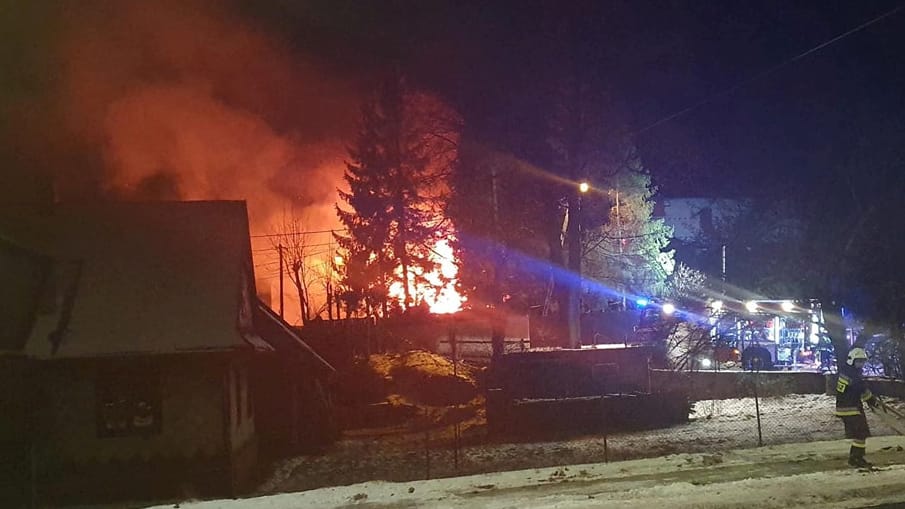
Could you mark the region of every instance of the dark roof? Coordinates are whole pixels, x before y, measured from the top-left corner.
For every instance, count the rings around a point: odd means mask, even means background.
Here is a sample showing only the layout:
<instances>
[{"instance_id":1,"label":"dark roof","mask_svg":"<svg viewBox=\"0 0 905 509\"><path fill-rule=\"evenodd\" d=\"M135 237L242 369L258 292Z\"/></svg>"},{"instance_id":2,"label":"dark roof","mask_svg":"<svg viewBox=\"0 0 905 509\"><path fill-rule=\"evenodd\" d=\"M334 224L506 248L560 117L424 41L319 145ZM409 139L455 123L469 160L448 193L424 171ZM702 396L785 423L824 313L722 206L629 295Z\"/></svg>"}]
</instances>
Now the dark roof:
<instances>
[{"instance_id":1,"label":"dark roof","mask_svg":"<svg viewBox=\"0 0 905 509\"><path fill-rule=\"evenodd\" d=\"M45 280L50 271L51 261L12 242L0 235L0 271L2 275L0 287L0 346L0 352L21 352L32 328L34 319L42 300L42 291Z\"/></svg>"},{"instance_id":2,"label":"dark roof","mask_svg":"<svg viewBox=\"0 0 905 509\"><path fill-rule=\"evenodd\" d=\"M288 323L261 301L257 300L254 312L255 327L265 341L271 345L278 352L291 352L296 351L312 359L323 368L331 372L336 370L301 338Z\"/></svg>"},{"instance_id":3,"label":"dark roof","mask_svg":"<svg viewBox=\"0 0 905 509\"><path fill-rule=\"evenodd\" d=\"M243 318L251 328L253 281L246 203L235 201L185 202L105 203L72 205L62 204L38 213L20 210L0 212L0 230L6 238L54 260L53 277L57 298L54 308L38 314L23 351L26 355L39 358L82 357L128 354L149 354L240 349L262 345L244 336Z\"/></svg>"}]
</instances>

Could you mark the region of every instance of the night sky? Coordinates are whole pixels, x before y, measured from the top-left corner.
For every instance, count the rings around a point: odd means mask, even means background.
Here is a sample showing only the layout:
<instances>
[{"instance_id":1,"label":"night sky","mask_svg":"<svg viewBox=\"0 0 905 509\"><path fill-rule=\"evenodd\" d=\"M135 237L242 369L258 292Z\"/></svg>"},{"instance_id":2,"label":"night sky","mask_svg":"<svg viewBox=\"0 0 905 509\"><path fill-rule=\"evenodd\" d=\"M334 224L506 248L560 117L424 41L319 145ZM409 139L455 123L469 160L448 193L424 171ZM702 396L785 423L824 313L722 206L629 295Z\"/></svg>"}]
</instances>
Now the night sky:
<instances>
[{"instance_id":1,"label":"night sky","mask_svg":"<svg viewBox=\"0 0 905 509\"><path fill-rule=\"evenodd\" d=\"M905 11L901 11L831 45L755 80L749 79L896 7L896 2L808 2L778 1L756 2L343 2L283 2L260 7L256 1L242 7L248 15L305 50L314 51L341 69L361 71L395 64L453 101L481 134L492 138L495 125L531 127L530 114L549 90L550 78L572 69L608 93L627 128L639 130L704 99L717 97L688 113L640 133L635 139L664 196L732 196L779 190L793 182L801 186L847 155L846 146L897 121L905 112ZM727 94L721 94L739 83L744 85ZM882 140L881 147L899 140Z\"/></svg>"},{"instance_id":2,"label":"night sky","mask_svg":"<svg viewBox=\"0 0 905 509\"><path fill-rule=\"evenodd\" d=\"M607 94L615 124L630 130L663 196L747 196L790 188L802 189L839 162L858 159L851 151L859 144L880 152L901 145L901 119L905 114L905 10L756 80L750 78L896 7L896 1L830 2L821 1L709 2L692 1L540 2L285 0L269 1L233 0L224 2L165 2L174 17L195 10L227 13L231 21L277 42L330 76L322 90L334 90L345 80L351 90L324 102L353 102L389 69L400 69L418 83L441 94L463 114L473 136L530 159L530 150L518 146L519 139L538 138L555 80L570 73ZM4 3L1 105L8 120L25 111L32 120L7 123L5 137L29 127L46 134L60 119L36 128L34 118L62 103L53 93L70 67L55 49L61 35L87 13L105 13L119 2L44 1L18 7ZM277 134L292 131L315 139L322 124L326 136L348 131L347 107L339 120L328 112L315 118L303 108L288 121L271 112L261 115ZM667 116L710 97L709 102L677 118L646 129ZM266 80L260 95L275 95L268 87L292 93L276 79ZM154 66L135 65L136 71L156 79ZM88 157L85 166L109 164L109 157ZM213 37L195 42L215 51L218 41ZM308 104L318 101L318 91L305 91ZM123 25L114 13L109 15L109 26ZM82 154L63 158L69 162L86 159ZM253 88L254 69L250 69L247 86ZM39 151L71 150L69 146ZM247 111L248 100L236 107ZM729 94L722 93L743 82Z\"/></svg>"}]
</instances>

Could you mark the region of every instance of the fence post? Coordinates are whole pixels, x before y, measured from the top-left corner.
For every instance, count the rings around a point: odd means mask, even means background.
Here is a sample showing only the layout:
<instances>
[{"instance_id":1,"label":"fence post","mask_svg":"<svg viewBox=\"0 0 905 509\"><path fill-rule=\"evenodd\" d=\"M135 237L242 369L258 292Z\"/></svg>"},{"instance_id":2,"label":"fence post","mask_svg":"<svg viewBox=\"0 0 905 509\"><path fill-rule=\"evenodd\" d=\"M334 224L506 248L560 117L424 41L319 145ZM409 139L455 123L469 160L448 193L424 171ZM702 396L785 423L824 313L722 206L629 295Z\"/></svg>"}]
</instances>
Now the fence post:
<instances>
[{"instance_id":1,"label":"fence post","mask_svg":"<svg viewBox=\"0 0 905 509\"><path fill-rule=\"evenodd\" d=\"M425 479L431 479L430 470L430 456L429 433L429 429L425 428L425 455L426 475Z\"/></svg>"},{"instance_id":2,"label":"fence post","mask_svg":"<svg viewBox=\"0 0 905 509\"><path fill-rule=\"evenodd\" d=\"M449 341L451 345L452 361L453 364L454 378L458 380L457 357L457 338L454 325L451 324L449 330ZM456 415L454 425L454 470L458 472L459 452L459 443L460 427L458 419Z\"/></svg>"},{"instance_id":3,"label":"fence post","mask_svg":"<svg viewBox=\"0 0 905 509\"><path fill-rule=\"evenodd\" d=\"M30 508L39 508L38 501L37 483L38 485L37 474L38 470L37 465L37 458L34 441L29 444L29 464L30 470L29 474L30 480L30 491L29 495L30 503Z\"/></svg>"},{"instance_id":4,"label":"fence post","mask_svg":"<svg viewBox=\"0 0 905 509\"><path fill-rule=\"evenodd\" d=\"M600 402L600 408L599 408L603 434L604 458L604 462L608 464L608 438L607 433L609 421L607 410L606 396L600 396L599 400Z\"/></svg>"},{"instance_id":5,"label":"fence post","mask_svg":"<svg viewBox=\"0 0 905 509\"><path fill-rule=\"evenodd\" d=\"M757 388L759 375L759 369L753 372L753 390L755 403L757 424L758 438L758 446L763 446L762 433L761 416L759 408L759 400Z\"/></svg>"}]
</instances>

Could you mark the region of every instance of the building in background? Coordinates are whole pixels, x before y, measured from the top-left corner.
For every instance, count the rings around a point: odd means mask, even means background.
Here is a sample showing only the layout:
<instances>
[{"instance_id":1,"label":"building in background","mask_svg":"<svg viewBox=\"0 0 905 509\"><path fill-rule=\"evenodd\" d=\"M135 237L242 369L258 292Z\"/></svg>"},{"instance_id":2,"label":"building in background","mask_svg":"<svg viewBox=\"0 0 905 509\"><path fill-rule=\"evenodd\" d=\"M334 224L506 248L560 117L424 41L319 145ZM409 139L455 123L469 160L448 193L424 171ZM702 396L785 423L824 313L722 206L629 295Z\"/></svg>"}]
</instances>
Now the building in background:
<instances>
[{"instance_id":1,"label":"building in background","mask_svg":"<svg viewBox=\"0 0 905 509\"><path fill-rule=\"evenodd\" d=\"M16 460L27 489L7 490L9 497L30 500L32 504L224 494L237 494L251 483L263 444L267 450L287 452L313 445L300 443L298 436L329 442L333 437L328 381L332 368L275 315L261 313L262 304L255 293L246 208L244 202L157 202L57 205L37 211L21 209L0 212L3 294L4 321L15 324L13 332L3 334L0 360L16 369L0 371L0 386L20 387L8 424L0 441Z\"/></svg>"}]
</instances>

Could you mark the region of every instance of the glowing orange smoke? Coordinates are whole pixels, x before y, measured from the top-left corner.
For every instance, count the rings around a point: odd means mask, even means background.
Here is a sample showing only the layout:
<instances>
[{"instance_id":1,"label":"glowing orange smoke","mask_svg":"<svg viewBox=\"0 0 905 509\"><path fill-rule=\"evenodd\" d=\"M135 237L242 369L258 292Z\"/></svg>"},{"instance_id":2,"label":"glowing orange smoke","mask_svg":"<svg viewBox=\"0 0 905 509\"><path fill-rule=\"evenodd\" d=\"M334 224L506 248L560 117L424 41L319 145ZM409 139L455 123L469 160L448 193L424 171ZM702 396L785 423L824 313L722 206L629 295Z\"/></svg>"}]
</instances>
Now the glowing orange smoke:
<instances>
[{"instance_id":1,"label":"glowing orange smoke","mask_svg":"<svg viewBox=\"0 0 905 509\"><path fill-rule=\"evenodd\" d=\"M441 314L449 314L461 311L466 298L457 292L455 286L458 269L455 263L453 249L446 240L439 240L431 251L430 259L440 265L437 270L428 273L423 277L431 284L416 284L413 289L413 298L416 303L425 302L429 307L430 313ZM390 298L397 299L400 303L404 302L404 288L402 282L397 281L390 286L389 293ZM401 277L401 269L397 269L397 274Z\"/></svg>"}]
</instances>

